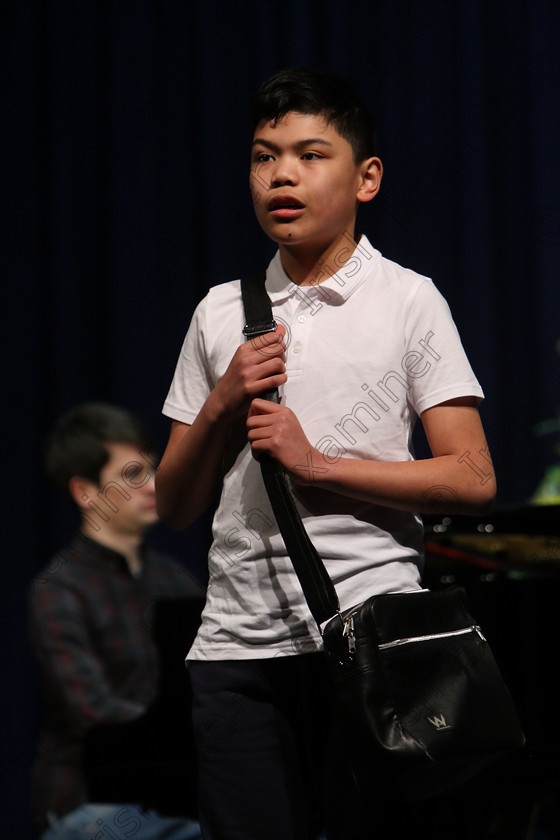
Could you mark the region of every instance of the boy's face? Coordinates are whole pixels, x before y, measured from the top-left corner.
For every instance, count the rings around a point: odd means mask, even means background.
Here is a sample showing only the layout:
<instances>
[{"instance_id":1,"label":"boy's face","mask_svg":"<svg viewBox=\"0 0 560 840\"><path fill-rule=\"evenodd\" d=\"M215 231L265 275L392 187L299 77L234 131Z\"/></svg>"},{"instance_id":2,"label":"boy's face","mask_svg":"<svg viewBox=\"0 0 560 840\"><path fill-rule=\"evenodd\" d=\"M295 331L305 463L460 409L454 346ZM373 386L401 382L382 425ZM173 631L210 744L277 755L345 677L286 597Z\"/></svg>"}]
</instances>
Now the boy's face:
<instances>
[{"instance_id":1,"label":"boy's face","mask_svg":"<svg viewBox=\"0 0 560 840\"><path fill-rule=\"evenodd\" d=\"M312 115L289 112L276 123L263 120L257 127L253 140L250 184L257 219L266 234L281 246L303 246L318 252L326 250L346 232L353 236L358 202L370 200L377 190L371 195L371 174L371 159L356 165L350 143L338 133L332 125L327 125L322 115Z\"/></svg>"},{"instance_id":2,"label":"boy's face","mask_svg":"<svg viewBox=\"0 0 560 840\"><path fill-rule=\"evenodd\" d=\"M154 478L155 470L148 460L139 451L137 446L123 442L111 442L106 445L110 456L108 461L101 470L98 483L87 480L82 480L84 495L81 500L83 510L105 531L106 535L141 535L158 521L156 507ZM88 505L88 501L92 502L104 513L106 518L102 518Z\"/></svg>"}]
</instances>

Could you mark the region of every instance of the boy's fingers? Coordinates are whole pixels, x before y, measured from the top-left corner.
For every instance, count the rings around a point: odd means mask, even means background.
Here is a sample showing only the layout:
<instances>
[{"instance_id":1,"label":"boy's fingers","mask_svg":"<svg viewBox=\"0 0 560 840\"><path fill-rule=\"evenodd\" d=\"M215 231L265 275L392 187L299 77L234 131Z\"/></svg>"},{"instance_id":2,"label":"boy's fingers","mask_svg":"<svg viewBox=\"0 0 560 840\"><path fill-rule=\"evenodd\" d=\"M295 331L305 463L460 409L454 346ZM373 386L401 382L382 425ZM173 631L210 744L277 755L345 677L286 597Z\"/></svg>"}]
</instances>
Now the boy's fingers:
<instances>
[{"instance_id":1,"label":"boy's fingers","mask_svg":"<svg viewBox=\"0 0 560 840\"><path fill-rule=\"evenodd\" d=\"M275 411L281 410L281 406L268 400L265 400L261 398L254 398L252 401L250 410L253 414L272 413Z\"/></svg>"},{"instance_id":2,"label":"boy's fingers","mask_svg":"<svg viewBox=\"0 0 560 840\"><path fill-rule=\"evenodd\" d=\"M269 415L277 412L286 411L286 407L268 400L256 397L252 400L248 414L248 417L267 414Z\"/></svg>"},{"instance_id":3,"label":"boy's fingers","mask_svg":"<svg viewBox=\"0 0 560 840\"><path fill-rule=\"evenodd\" d=\"M285 348L283 341L286 331L284 326L279 324L274 332L269 332L251 339L251 344L254 349L265 355L276 355L279 351L284 352Z\"/></svg>"}]
</instances>

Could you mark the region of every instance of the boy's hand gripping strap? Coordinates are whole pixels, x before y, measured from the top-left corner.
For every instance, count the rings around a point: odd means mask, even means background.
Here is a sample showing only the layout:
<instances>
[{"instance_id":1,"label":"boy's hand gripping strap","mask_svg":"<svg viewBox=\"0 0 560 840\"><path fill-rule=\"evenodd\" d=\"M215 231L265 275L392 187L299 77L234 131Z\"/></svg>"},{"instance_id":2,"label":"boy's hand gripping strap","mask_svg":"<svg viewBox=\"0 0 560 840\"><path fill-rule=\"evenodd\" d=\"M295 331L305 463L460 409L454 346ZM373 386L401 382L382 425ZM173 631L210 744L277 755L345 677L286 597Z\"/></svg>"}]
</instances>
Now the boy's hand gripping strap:
<instances>
[{"instance_id":1,"label":"boy's hand gripping strap","mask_svg":"<svg viewBox=\"0 0 560 840\"><path fill-rule=\"evenodd\" d=\"M306 531L296 507L282 466L267 454L259 459L264 483L283 539L313 617L319 626L340 611L336 591L324 565ZM273 319L270 302L265 287L265 273L240 280L245 313L246 325L243 331L249 341L277 328ZM274 388L262 394L262 398L278 403L278 389Z\"/></svg>"}]
</instances>

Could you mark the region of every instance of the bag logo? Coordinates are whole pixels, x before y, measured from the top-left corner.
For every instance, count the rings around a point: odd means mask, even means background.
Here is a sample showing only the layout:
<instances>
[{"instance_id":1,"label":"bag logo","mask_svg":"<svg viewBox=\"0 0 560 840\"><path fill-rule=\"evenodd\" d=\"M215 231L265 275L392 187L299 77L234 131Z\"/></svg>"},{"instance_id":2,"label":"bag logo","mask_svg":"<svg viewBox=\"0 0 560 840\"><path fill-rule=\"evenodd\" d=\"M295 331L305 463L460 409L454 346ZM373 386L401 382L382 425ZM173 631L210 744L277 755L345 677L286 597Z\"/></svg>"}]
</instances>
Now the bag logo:
<instances>
[{"instance_id":1,"label":"bag logo","mask_svg":"<svg viewBox=\"0 0 560 840\"><path fill-rule=\"evenodd\" d=\"M451 727L446 721L443 714L439 716L435 715L432 717L428 717L427 720L436 731L442 731L450 729Z\"/></svg>"}]
</instances>

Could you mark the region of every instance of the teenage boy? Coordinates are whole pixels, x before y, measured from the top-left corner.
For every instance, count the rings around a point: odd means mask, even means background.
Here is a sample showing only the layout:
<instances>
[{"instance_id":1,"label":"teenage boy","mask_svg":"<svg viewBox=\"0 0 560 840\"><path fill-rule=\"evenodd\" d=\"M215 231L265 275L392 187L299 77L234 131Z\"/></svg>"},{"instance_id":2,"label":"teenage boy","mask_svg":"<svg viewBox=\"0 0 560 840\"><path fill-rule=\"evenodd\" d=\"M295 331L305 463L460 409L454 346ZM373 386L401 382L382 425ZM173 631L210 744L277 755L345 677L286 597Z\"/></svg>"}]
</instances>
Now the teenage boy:
<instances>
[{"instance_id":1,"label":"teenage boy","mask_svg":"<svg viewBox=\"0 0 560 840\"><path fill-rule=\"evenodd\" d=\"M214 520L207 599L200 631L188 655L199 753L201 823L205 839L262 838L286 840L305 836L297 725L298 689L308 669L319 669L320 634L311 617L279 532L261 478L258 457L265 452L280 462L289 476L304 524L332 578L344 610L374 594L420 588L423 541L420 513L449 509L471 514L489 510L496 488L477 407L484 395L468 363L446 303L429 280L386 259L363 237L354 237L357 208L378 195L383 167L376 154L373 125L368 110L347 82L317 71L284 70L264 83L254 98L251 187L257 220L279 249L266 271L266 287L278 325L276 331L253 341L243 341L244 318L239 280L214 287L195 311L163 412L173 420L169 442L155 480L159 514L174 527L184 528L208 507L221 480L223 490ZM415 417L421 417L433 458L415 461L410 448ZM272 386L281 389L279 405L258 396ZM317 711L326 704L327 685L318 690ZM348 824L328 836L348 837ZM336 771L339 783L344 775L344 763Z\"/></svg>"},{"instance_id":2,"label":"teenage boy","mask_svg":"<svg viewBox=\"0 0 560 840\"><path fill-rule=\"evenodd\" d=\"M31 642L37 659L44 696L45 710L33 782L35 823L42 840L90 840L134 834L136 840L186 840L201 837L198 823L188 817L163 815L158 810L143 810L135 797L119 803L92 801L84 760L87 741L101 725L131 723L153 708L159 685L159 653L149 631L148 609L159 599L203 598L201 586L175 561L146 546L146 532L158 521L155 502L154 469L145 429L137 417L116 406L102 403L81 404L60 418L49 439L46 454L47 469L52 480L80 514L80 529L74 540L35 579L29 601ZM153 772L140 742L137 749L145 771ZM125 781L128 794L134 796L135 783ZM118 726L104 742L119 738Z\"/></svg>"}]
</instances>

